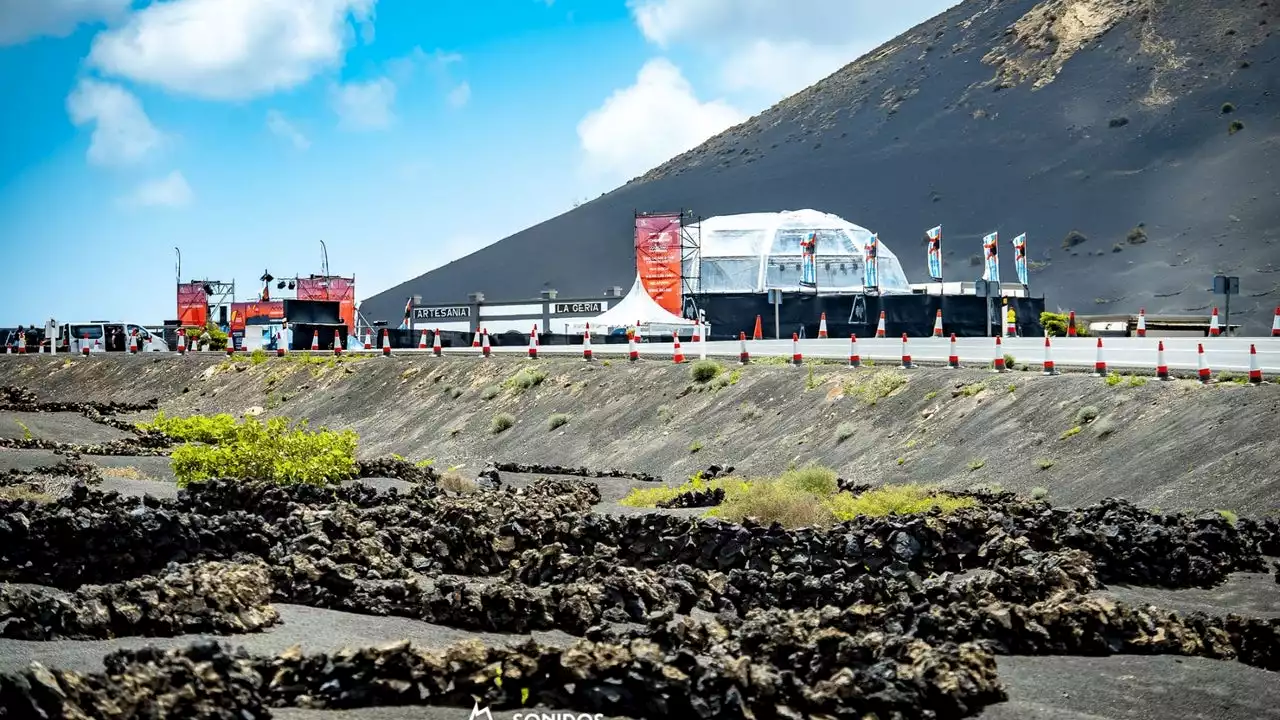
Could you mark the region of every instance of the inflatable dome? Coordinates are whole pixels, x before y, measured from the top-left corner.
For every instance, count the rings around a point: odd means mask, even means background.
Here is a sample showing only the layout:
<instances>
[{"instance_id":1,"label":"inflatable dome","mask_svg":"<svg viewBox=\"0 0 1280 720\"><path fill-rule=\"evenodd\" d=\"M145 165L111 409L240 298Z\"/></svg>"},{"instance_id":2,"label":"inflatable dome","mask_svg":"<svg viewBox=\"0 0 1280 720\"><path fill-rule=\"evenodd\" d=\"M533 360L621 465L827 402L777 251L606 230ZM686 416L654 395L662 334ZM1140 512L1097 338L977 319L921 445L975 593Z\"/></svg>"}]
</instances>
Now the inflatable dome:
<instances>
[{"instance_id":1,"label":"inflatable dome","mask_svg":"<svg viewBox=\"0 0 1280 720\"><path fill-rule=\"evenodd\" d=\"M800 287L802 254L800 244L811 232L816 233L817 242L815 256L817 288L821 292L862 292L864 288L864 253L873 233L834 215L812 210L755 213L712 217L685 229L700 245L685 261L685 274L690 277L700 276L701 293L761 293L771 289L795 290ZM879 292L886 294L911 293L910 286L898 260L881 238L878 249Z\"/></svg>"}]
</instances>

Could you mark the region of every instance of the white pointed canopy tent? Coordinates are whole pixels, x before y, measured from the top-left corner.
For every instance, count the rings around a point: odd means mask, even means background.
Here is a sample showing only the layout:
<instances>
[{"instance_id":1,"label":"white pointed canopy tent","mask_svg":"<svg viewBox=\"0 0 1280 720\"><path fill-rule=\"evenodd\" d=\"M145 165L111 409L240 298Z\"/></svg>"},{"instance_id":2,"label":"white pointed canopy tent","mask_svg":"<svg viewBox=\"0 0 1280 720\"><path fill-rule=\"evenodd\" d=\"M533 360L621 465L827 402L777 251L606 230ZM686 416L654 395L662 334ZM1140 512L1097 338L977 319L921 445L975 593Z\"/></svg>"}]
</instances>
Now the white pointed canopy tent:
<instances>
[{"instance_id":1,"label":"white pointed canopy tent","mask_svg":"<svg viewBox=\"0 0 1280 720\"><path fill-rule=\"evenodd\" d=\"M594 332L606 333L613 328L624 328L639 324L645 332L669 332L678 328L688 328L694 325L694 321L683 318L670 312L657 303L643 286L638 273L631 289L621 300L601 315L589 321Z\"/></svg>"}]
</instances>

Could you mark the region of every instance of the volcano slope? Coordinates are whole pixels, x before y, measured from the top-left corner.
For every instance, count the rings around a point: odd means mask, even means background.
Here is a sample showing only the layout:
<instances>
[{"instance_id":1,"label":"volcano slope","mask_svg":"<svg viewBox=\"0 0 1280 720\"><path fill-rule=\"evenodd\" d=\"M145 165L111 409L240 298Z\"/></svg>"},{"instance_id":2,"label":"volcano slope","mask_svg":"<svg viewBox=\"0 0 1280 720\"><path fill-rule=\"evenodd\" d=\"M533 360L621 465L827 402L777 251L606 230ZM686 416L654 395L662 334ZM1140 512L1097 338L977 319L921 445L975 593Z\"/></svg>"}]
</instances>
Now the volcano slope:
<instances>
[{"instance_id":1,"label":"volcano slope","mask_svg":"<svg viewBox=\"0 0 1280 720\"><path fill-rule=\"evenodd\" d=\"M407 295L421 295L426 304L457 304L470 293L483 292L490 301L524 299L551 287L568 297L593 297L609 286L629 287L635 273L632 212L689 209L701 216L808 208L834 213L879 233L915 282L926 278L923 232L942 224L947 278L977 277L983 235L997 229L1004 240L1028 232L1032 287L1054 305L1086 313L1137 312L1209 315L1211 275L1239 275L1242 293L1232 310L1252 330L1266 327L1280 298L1275 274L1280 267L1280 185L1274 168L1280 165L1280 4L1271 0L967 0L863 56L837 73L608 194L365 301L366 316L397 321Z\"/></svg>"},{"instance_id":2,"label":"volcano slope","mask_svg":"<svg viewBox=\"0 0 1280 720\"><path fill-rule=\"evenodd\" d=\"M65 362L35 357L0 363L6 377L22 377L33 391L10 386L0 395L0 408L19 430L0 441L7 464L19 468L0 476L0 717L455 717L473 707L536 708L613 717L1273 717L1280 700L1280 589L1268 574L1269 557L1280 554L1280 524L1215 513L1152 513L1118 499L1067 509L985 489L961 493L973 506L947 514L860 517L825 528L788 529L697 518L688 511L607 512L602 499L658 479L625 463L629 472L587 473L559 466L541 473L485 471L472 492L451 491L434 469L382 454L416 446L405 429L452 429L455 415L440 406L411 422L389 420L391 404L415 397L402 383L433 388L453 401L477 402L498 377L513 379L526 362L421 359L236 363L146 357ZM118 462L159 462L175 446L159 431L142 431L131 420L154 412L182 413L185 402L242 404L262 397L258 381L282 394L269 412L305 416L307 397L316 407L347 407L330 425L380 413L390 421L366 426L360 478L331 487L209 480L178 492L160 475L119 485ZM634 396L661 395L662 383L684 389L689 371L665 364L592 368L568 361L542 363L547 376L518 395L572 397L579 381L576 411L604 403L597 374L615 373ZM731 402L729 394L769 380L796 398L827 396L794 367L751 367L719 390L690 390L683 397ZM1175 403L1208 407L1213 393L1237 388L1173 389ZM503 448L528 468L533 437L517 434ZM958 391L989 375L963 372L945 385ZM848 478L839 483L855 497L872 491ZM866 411L885 413L897 395L887 394ZM452 399L463 377L477 385Z\"/></svg>"}]
</instances>

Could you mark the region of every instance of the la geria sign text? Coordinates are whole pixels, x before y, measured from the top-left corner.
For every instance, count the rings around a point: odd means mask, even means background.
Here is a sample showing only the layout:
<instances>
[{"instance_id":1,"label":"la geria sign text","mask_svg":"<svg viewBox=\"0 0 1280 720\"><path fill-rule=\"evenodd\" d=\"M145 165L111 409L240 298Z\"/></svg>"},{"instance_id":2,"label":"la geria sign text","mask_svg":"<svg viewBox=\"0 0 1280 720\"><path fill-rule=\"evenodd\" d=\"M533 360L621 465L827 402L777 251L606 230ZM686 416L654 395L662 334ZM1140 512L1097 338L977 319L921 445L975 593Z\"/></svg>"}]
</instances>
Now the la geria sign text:
<instances>
[{"instance_id":1,"label":"la geria sign text","mask_svg":"<svg viewBox=\"0 0 1280 720\"><path fill-rule=\"evenodd\" d=\"M606 308L606 303L602 301L592 301L588 302L562 303L555 303L553 309L553 314L568 314L603 313Z\"/></svg>"}]
</instances>

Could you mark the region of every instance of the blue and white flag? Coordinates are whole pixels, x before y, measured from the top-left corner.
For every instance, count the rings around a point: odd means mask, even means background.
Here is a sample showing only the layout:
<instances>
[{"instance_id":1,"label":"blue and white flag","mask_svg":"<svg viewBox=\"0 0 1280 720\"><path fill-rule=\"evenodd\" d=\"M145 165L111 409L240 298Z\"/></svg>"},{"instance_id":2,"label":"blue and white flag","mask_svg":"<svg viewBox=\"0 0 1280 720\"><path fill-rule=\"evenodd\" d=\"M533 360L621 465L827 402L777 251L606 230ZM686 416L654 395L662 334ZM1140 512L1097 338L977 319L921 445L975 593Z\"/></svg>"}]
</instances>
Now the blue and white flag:
<instances>
[{"instance_id":1,"label":"blue and white flag","mask_svg":"<svg viewBox=\"0 0 1280 720\"><path fill-rule=\"evenodd\" d=\"M878 288L878 234L873 234L865 247L864 278L864 285L866 289L873 290Z\"/></svg>"},{"instance_id":2,"label":"blue and white flag","mask_svg":"<svg viewBox=\"0 0 1280 720\"><path fill-rule=\"evenodd\" d=\"M998 242L998 231L987 235L983 239L983 245L985 261L985 268L982 280L993 281L999 282Z\"/></svg>"},{"instance_id":3,"label":"blue and white flag","mask_svg":"<svg viewBox=\"0 0 1280 720\"><path fill-rule=\"evenodd\" d=\"M942 270L942 253L941 249L942 235L942 230L941 226L937 226L927 231L928 249L928 266L931 279L941 281L943 277Z\"/></svg>"},{"instance_id":4,"label":"blue and white flag","mask_svg":"<svg viewBox=\"0 0 1280 720\"><path fill-rule=\"evenodd\" d=\"M1015 268L1019 282L1023 285L1028 285L1027 265L1026 254L1026 234L1024 233L1014 238L1012 242L1014 250L1015 264Z\"/></svg>"}]
</instances>

